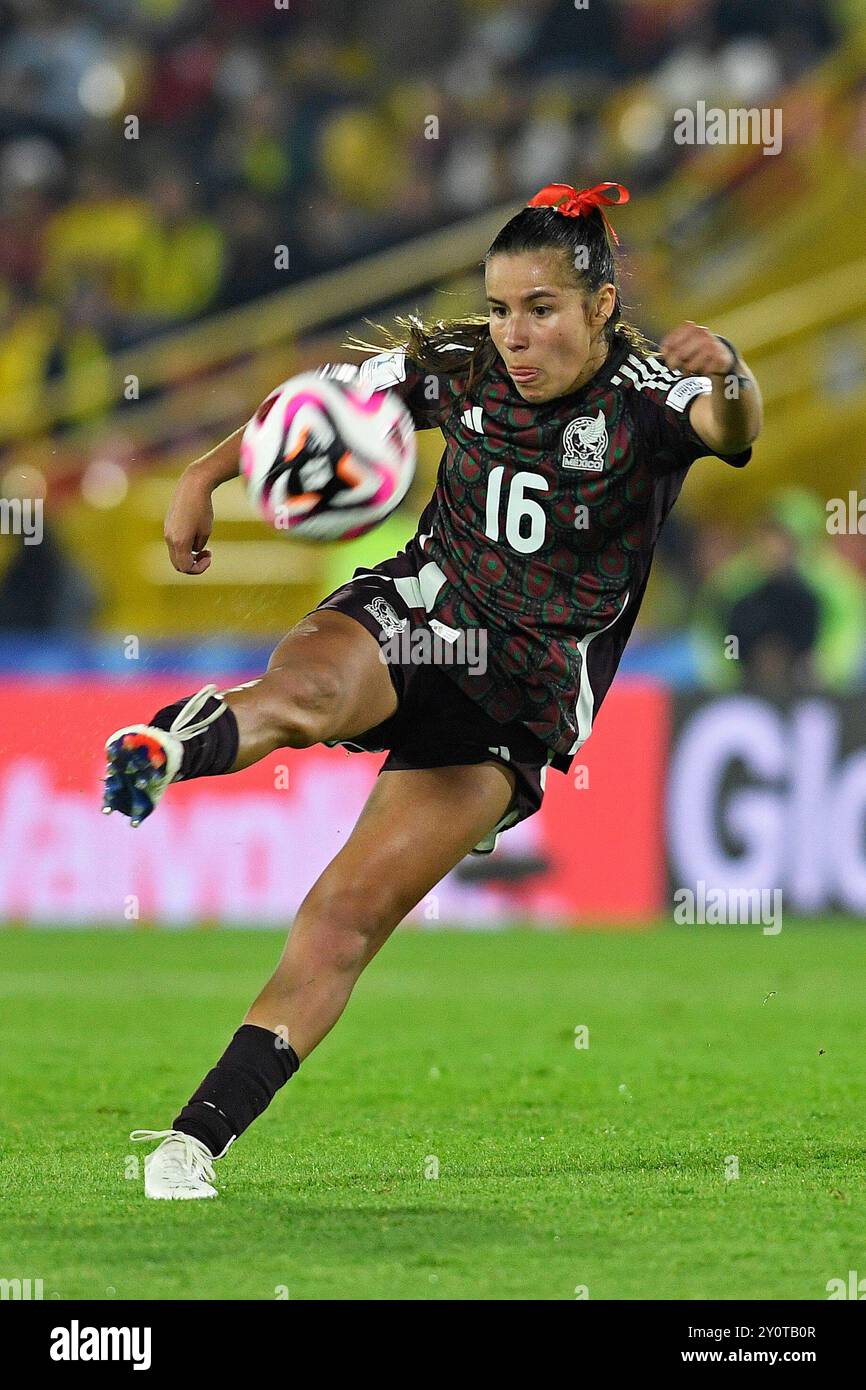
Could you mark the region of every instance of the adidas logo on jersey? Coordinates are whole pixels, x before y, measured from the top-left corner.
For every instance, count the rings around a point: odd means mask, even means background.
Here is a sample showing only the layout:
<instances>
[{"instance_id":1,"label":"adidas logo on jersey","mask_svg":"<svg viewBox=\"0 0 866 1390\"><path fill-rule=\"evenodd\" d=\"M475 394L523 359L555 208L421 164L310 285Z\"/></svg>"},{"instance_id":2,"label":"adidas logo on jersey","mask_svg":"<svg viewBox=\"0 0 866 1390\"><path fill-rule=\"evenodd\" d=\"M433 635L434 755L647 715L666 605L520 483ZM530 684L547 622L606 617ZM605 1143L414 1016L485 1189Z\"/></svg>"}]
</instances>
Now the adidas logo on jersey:
<instances>
[{"instance_id":1,"label":"adidas logo on jersey","mask_svg":"<svg viewBox=\"0 0 866 1390\"><path fill-rule=\"evenodd\" d=\"M483 433L483 411L481 406L475 406L466 408L461 417L461 421L467 428L479 433Z\"/></svg>"}]
</instances>

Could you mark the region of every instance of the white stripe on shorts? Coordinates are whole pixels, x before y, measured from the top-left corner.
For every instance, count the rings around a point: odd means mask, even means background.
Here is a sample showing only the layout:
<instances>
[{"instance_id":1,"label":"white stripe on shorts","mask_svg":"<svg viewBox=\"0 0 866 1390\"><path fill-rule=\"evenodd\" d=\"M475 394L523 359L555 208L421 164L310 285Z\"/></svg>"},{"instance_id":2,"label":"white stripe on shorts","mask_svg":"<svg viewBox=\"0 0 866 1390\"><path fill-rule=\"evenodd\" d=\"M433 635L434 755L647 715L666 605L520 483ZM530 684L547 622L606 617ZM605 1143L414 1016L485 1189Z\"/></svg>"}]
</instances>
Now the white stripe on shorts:
<instances>
[{"instance_id":1,"label":"white stripe on shorts","mask_svg":"<svg viewBox=\"0 0 866 1390\"><path fill-rule=\"evenodd\" d=\"M588 670L588 651L590 643L597 637L606 632L620 619L628 604L630 594L627 590L622 606L611 621L602 628L585 635L577 645L581 656L581 673L578 697L575 709L575 716L578 736L569 751L570 755L577 753L591 733L594 710L594 694Z\"/></svg>"}]
</instances>

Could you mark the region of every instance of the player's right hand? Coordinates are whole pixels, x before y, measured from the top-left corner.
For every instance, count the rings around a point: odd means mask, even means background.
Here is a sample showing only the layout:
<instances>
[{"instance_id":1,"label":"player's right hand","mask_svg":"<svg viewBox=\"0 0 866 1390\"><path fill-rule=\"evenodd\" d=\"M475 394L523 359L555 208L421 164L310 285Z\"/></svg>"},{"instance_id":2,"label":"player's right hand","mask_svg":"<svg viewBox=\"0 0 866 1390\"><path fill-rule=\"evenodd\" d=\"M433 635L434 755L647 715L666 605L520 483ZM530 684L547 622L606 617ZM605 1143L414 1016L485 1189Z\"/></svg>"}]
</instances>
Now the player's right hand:
<instances>
[{"instance_id":1,"label":"player's right hand","mask_svg":"<svg viewBox=\"0 0 866 1390\"><path fill-rule=\"evenodd\" d=\"M214 517L210 487L199 478L185 473L179 481L168 510L164 527L164 537L173 567L182 574L197 575L203 573L211 564L212 552L206 548L213 524Z\"/></svg>"}]
</instances>

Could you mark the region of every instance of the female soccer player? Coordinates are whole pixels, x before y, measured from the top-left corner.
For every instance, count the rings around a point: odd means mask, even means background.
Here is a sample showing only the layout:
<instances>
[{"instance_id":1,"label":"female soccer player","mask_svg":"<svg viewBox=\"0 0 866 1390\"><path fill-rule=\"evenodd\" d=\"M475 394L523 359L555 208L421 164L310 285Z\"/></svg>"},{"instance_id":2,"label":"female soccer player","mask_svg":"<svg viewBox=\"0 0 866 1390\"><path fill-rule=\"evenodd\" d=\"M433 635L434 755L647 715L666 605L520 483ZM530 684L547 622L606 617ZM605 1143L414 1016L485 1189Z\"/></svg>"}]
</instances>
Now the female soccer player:
<instances>
[{"instance_id":1,"label":"female soccer player","mask_svg":"<svg viewBox=\"0 0 866 1390\"><path fill-rule=\"evenodd\" d=\"M220 694L213 685L110 737L104 808L143 821L172 781L239 771L280 748L342 743L353 749L390 752L350 839L309 891L294 921L279 964L220 1058L166 1131L135 1131L134 1138L163 1140L145 1162L145 1194L158 1199L216 1196L213 1163L263 1110L340 1017L358 976L403 918L469 852L490 852L500 832L539 810L548 766L564 772L590 732L640 608L659 531L694 460L713 453L736 467L746 463L761 425L761 398L753 375L729 342L691 321L674 328L656 350L622 319L612 229L602 208L628 201L627 189L610 182L586 191L550 184L502 228L483 260L490 315L426 327L417 318L360 369L370 385L399 393L419 429L441 427L446 443L434 494L404 552L352 578L284 636L260 679ZM239 431L181 476L164 530L173 565L184 574L201 575L211 564L212 491L238 471ZM473 633L461 660L413 665L406 642L381 659L389 638L424 630L432 653Z\"/></svg>"}]
</instances>

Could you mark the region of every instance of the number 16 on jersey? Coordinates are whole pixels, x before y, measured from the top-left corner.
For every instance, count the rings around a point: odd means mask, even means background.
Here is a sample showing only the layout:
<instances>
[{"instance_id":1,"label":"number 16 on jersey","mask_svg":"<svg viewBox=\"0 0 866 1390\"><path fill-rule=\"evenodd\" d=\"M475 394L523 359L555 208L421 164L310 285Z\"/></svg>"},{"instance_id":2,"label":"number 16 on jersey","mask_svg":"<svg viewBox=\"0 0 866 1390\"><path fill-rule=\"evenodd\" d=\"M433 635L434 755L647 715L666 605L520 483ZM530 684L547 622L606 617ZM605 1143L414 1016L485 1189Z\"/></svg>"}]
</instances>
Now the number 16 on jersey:
<instances>
[{"instance_id":1,"label":"number 16 on jersey","mask_svg":"<svg viewBox=\"0 0 866 1390\"><path fill-rule=\"evenodd\" d=\"M537 551L544 543L546 528L546 516L541 504L526 493L534 491L548 492L548 482L541 474L527 471L518 471L513 476L507 491L507 502L505 510L505 540L517 553L528 554ZM489 472L485 519L485 533L491 540L500 541L500 506L503 483L504 465L498 465Z\"/></svg>"}]
</instances>

